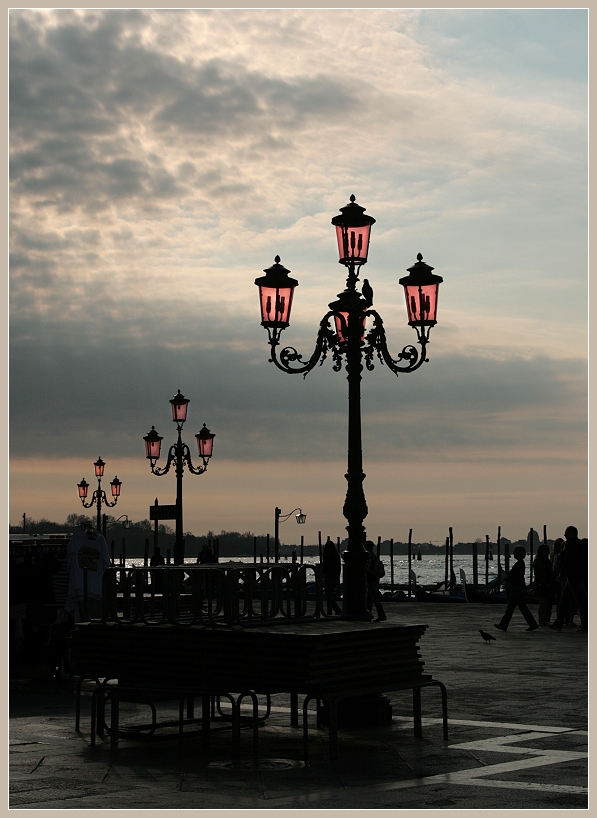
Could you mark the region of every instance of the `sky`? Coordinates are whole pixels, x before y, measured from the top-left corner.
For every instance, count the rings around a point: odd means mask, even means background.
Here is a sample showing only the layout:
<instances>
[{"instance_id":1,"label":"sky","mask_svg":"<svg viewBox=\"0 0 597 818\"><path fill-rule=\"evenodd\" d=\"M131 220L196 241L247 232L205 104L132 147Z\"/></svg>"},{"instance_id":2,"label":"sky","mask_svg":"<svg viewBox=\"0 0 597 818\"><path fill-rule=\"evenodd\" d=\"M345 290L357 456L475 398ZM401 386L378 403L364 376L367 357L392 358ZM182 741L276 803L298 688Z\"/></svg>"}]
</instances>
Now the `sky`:
<instances>
[{"instance_id":1,"label":"sky","mask_svg":"<svg viewBox=\"0 0 597 818\"><path fill-rule=\"evenodd\" d=\"M444 280L425 366L398 378L380 364L364 375L361 388L367 536L443 543L451 525L457 542L501 534L515 540L534 528L556 538L571 524L587 535L587 10L580 9L16 10L10 13L10 523L18 524L22 515L61 521L82 510L75 485L84 477L94 488L93 461L102 456L109 481L117 473L123 493L112 514L144 519L152 502L174 503L175 476L152 476L141 439L154 424L166 450L176 439L168 402L178 389L191 400L183 437L191 445L203 422L217 434L207 473L184 477L184 529L197 534L222 530L273 534L274 509L303 508L308 522L299 528L292 517L279 529L282 543L345 535L347 382L327 361L304 378L284 374L271 365L254 282L278 255L298 282L290 325L281 340L310 356L319 322L345 283L331 220L353 195L373 218L367 276L394 355L417 338L407 323L402 287L398 283L419 252Z\"/></svg>"}]
</instances>

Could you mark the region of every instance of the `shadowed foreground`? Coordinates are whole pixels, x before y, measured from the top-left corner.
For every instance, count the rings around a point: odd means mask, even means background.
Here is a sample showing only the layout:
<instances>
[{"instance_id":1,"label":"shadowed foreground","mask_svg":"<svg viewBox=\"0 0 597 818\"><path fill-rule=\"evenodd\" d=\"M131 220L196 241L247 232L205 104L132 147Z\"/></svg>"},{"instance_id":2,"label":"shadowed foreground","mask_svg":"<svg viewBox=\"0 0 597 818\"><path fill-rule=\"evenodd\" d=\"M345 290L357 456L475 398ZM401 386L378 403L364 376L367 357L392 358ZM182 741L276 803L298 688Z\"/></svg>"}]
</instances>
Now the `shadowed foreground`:
<instances>
[{"instance_id":1,"label":"shadowed foreground","mask_svg":"<svg viewBox=\"0 0 597 818\"><path fill-rule=\"evenodd\" d=\"M516 613L507 633L495 632L496 640L486 644L477 631L489 631L502 613L500 605L429 605L413 603L386 603L389 623L429 625L420 643L426 671L447 685L450 723L449 741L442 737L440 694L435 688L423 691L423 739L413 737L411 692L391 693L394 717L391 726L339 731L339 759L331 763L327 757L327 729L316 729L314 715L310 727L310 768L303 768L301 730L289 726L290 700L283 695L273 697L272 715L259 730L259 759L253 763L250 731L241 733L241 762L232 764L230 732L213 733L209 763L202 754L200 736L185 738L180 746L173 727L172 740L140 743L121 739L117 753L111 754L106 739L89 748L90 692L84 693L80 736L74 730L74 683L37 683L23 679L11 680L10 763L12 809L210 809L425 808L498 809L587 808L587 638L566 627L561 633L544 628L527 634L525 621ZM124 703L121 722L147 722L148 707ZM159 716L177 718L177 704L158 705Z\"/></svg>"}]
</instances>

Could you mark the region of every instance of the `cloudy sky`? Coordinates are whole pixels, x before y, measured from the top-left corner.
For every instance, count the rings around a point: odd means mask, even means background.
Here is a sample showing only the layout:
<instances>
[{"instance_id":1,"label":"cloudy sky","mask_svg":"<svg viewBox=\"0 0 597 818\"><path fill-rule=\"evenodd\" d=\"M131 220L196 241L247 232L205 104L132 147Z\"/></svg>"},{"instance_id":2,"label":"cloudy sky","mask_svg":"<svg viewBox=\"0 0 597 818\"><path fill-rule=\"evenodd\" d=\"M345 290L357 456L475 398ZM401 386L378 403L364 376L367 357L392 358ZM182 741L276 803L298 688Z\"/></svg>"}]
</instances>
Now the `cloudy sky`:
<instances>
[{"instance_id":1,"label":"cloudy sky","mask_svg":"<svg viewBox=\"0 0 597 818\"><path fill-rule=\"evenodd\" d=\"M287 376L268 363L266 332L260 327L255 279L278 255L299 281L286 342L310 354L320 318L345 284L330 220L353 194L375 219L366 271L394 353L413 341L398 280L421 252L441 277L438 324L431 332L430 362L415 373L397 378L380 365L363 378L363 441L369 535L442 542L450 525L457 541L501 533L516 540L532 527L558 537L569 523L586 533L587 201L587 11L581 10L15 10L10 13L11 218L11 519L17 525L21 514L60 520L81 509L75 487L100 455L124 483L117 511L142 520L153 500L174 502L175 478L151 476L142 439L153 423L168 445L176 439L168 402L178 388L191 400L185 434L190 444L204 422L217 434L208 473L185 477L185 530L273 532L273 509L301 506L309 517L300 529L290 520L281 528L282 541L344 535L347 402L345 373L333 373L329 361L306 378Z\"/></svg>"}]
</instances>

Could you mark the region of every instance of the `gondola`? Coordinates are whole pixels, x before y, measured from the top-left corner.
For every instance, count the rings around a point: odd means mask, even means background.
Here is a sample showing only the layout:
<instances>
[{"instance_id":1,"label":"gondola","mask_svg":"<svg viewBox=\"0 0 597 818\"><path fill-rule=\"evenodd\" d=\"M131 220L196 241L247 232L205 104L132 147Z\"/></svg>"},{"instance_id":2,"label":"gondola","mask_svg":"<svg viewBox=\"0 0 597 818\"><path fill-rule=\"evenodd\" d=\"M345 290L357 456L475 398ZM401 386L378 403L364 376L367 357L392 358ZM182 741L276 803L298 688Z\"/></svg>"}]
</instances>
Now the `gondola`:
<instances>
[{"instance_id":1,"label":"gondola","mask_svg":"<svg viewBox=\"0 0 597 818\"><path fill-rule=\"evenodd\" d=\"M466 598L461 594L436 593L429 591L427 591L419 586L416 581L416 575L411 570L411 579L414 589L415 598L417 602L434 603L466 603Z\"/></svg>"},{"instance_id":2,"label":"gondola","mask_svg":"<svg viewBox=\"0 0 597 818\"><path fill-rule=\"evenodd\" d=\"M467 602L471 603L498 604L505 605L507 602L507 597L505 593L501 592L497 592L480 591L471 586L466 584L466 577L462 568L460 572L461 583ZM525 604L538 604L539 599L527 593L525 600ZM489 586L498 587L496 578ZM505 573L500 567L500 575ZM503 581L501 575L499 581Z\"/></svg>"}]
</instances>

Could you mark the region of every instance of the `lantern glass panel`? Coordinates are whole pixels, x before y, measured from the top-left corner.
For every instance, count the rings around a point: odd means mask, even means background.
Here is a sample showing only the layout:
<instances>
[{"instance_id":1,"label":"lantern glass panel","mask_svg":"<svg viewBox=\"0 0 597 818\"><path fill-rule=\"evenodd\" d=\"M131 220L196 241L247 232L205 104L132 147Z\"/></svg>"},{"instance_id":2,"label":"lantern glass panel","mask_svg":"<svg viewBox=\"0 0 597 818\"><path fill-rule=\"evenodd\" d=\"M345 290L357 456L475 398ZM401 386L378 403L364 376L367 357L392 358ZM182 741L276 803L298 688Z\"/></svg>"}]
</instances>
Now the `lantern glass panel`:
<instances>
[{"instance_id":1,"label":"lantern glass panel","mask_svg":"<svg viewBox=\"0 0 597 818\"><path fill-rule=\"evenodd\" d=\"M344 263L348 261L359 263L365 263L367 260L371 225L367 224L359 227L349 227L341 225L336 225L337 238L340 261Z\"/></svg>"},{"instance_id":2,"label":"lantern glass panel","mask_svg":"<svg viewBox=\"0 0 597 818\"><path fill-rule=\"evenodd\" d=\"M289 323L294 287L281 287L277 288L264 286L259 286L262 323L267 326L288 326Z\"/></svg>"},{"instance_id":3,"label":"lantern glass panel","mask_svg":"<svg viewBox=\"0 0 597 818\"><path fill-rule=\"evenodd\" d=\"M189 400L184 398L180 393L170 401L172 409L172 420L178 423L184 423L186 420Z\"/></svg>"},{"instance_id":4,"label":"lantern glass panel","mask_svg":"<svg viewBox=\"0 0 597 818\"><path fill-rule=\"evenodd\" d=\"M101 458L97 458L99 459L94 463L95 472L95 476L99 478L103 477L104 473L105 463Z\"/></svg>"},{"instance_id":5,"label":"lantern glass panel","mask_svg":"<svg viewBox=\"0 0 597 818\"><path fill-rule=\"evenodd\" d=\"M340 343L346 343L348 340L348 326L349 314L348 312L340 311L340 315L344 317L346 323L343 324L339 316L335 314L334 318L336 327L336 331ZM361 322L361 342L364 342L366 317L363 312L360 318Z\"/></svg>"},{"instance_id":6,"label":"lantern glass panel","mask_svg":"<svg viewBox=\"0 0 597 818\"><path fill-rule=\"evenodd\" d=\"M423 285L405 285L405 293L409 324L414 325L430 325L436 323L438 292L439 287L437 283Z\"/></svg>"},{"instance_id":7,"label":"lantern glass panel","mask_svg":"<svg viewBox=\"0 0 597 818\"><path fill-rule=\"evenodd\" d=\"M146 449L146 459L155 460L159 459L161 446L162 437L157 434L153 426L152 429L144 438Z\"/></svg>"},{"instance_id":8,"label":"lantern glass panel","mask_svg":"<svg viewBox=\"0 0 597 818\"><path fill-rule=\"evenodd\" d=\"M121 487L122 483L118 480L117 475L112 482L111 480L111 488L113 497L119 497L120 495Z\"/></svg>"},{"instance_id":9,"label":"lantern glass panel","mask_svg":"<svg viewBox=\"0 0 597 818\"><path fill-rule=\"evenodd\" d=\"M204 426L200 433L195 436L197 441L199 455L205 460L209 459L212 455L213 451L213 440L216 434L211 434L204 424Z\"/></svg>"},{"instance_id":10,"label":"lantern glass panel","mask_svg":"<svg viewBox=\"0 0 597 818\"><path fill-rule=\"evenodd\" d=\"M86 499L88 494L88 489L89 487L85 480L83 479L79 485L78 483L78 487L79 497L82 499Z\"/></svg>"}]
</instances>

